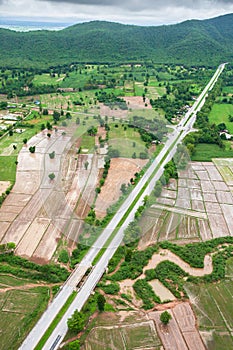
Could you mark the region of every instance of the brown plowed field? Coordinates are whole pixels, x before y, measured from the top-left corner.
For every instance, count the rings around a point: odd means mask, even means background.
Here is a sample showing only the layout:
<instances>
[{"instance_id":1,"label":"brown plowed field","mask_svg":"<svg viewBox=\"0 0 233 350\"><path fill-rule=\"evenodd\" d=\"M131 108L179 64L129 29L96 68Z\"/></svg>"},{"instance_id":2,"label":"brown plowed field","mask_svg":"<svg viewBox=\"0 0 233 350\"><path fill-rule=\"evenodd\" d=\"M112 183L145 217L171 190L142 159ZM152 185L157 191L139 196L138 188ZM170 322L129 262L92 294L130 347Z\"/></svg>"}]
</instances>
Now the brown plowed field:
<instances>
[{"instance_id":1,"label":"brown plowed field","mask_svg":"<svg viewBox=\"0 0 233 350\"><path fill-rule=\"evenodd\" d=\"M18 156L18 165L17 170L16 183L10 194L4 202L0 210L1 238L1 243L14 242L16 245L16 253L27 257L32 258L35 252L37 258L47 261L51 258L57 245L57 241L61 234L61 231L53 226L48 215L54 213L51 209L58 205L60 208L62 201L57 201L60 197L56 196L57 190L54 185L56 182L49 181L48 172L54 172L57 178L60 170L61 156L65 148L69 143L69 138L62 136L60 130L57 133L53 132L50 140L45 133L41 133L35 136L28 141L27 147L23 147ZM29 146L36 146L36 151L33 155L29 151ZM55 159L50 159L49 154L55 150ZM66 210L63 204L62 208L63 210L62 214L67 215ZM52 205L48 206L51 200L50 198L54 198ZM63 191L61 187L58 191ZM62 199L65 198L63 193Z\"/></svg>"},{"instance_id":2,"label":"brown plowed field","mask_svg":"<svg viewBox=\"0 0 233 350\"><path fill-rule=\"evenodd\" d=\"M168 312L171 314L172 318L167 326L163 325L160 320L160 316L162 311L151 312L148 314L149 318L154 320L159 335L165 350L206 350L199 333L196 327L196 320L190 304L187 302L176 305L172 309L168 309Z\"/></svg>"},{"instance_id":3,"label":"brown plowed field","mask_svg":"<svg viewBox=\"0 0 233 350\"><path fill-rule=\"evenodd\" d=\"M100 218L105 216L108 207L113 204L117 201L121 194L121 185L125 183L127 185L136 172L138 172L144 167L148 160L137 159L117 158L113 158L111 161L110 167L107 178L104 185L101 189L101 193L97 197L95 208L97 216Z\"/></svg>"}]
</instances>

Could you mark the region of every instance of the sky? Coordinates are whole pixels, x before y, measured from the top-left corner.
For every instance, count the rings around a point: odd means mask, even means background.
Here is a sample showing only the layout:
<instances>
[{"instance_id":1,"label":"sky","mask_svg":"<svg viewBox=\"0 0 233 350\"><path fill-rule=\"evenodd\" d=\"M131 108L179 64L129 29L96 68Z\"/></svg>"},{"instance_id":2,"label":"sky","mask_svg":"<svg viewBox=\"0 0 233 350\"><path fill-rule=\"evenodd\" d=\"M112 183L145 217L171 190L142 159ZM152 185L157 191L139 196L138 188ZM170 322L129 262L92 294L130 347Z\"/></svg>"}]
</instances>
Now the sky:
<instances>
[{"instance_id":1,"label":"sky","mask_svg":"<svg viewBox=\"0 0 233 350\"><path fill-rule=\"evenodd\" d=\"M189 19L201 19L210 18L229 13L233 13L233 0L113 0L22 0L0 0L0 17L15 18L25 20L33 20L76 23L97 20L102 20L111 21L129 24L144 25L156 25L177 23Z\"/></svg>"}]
</instances>

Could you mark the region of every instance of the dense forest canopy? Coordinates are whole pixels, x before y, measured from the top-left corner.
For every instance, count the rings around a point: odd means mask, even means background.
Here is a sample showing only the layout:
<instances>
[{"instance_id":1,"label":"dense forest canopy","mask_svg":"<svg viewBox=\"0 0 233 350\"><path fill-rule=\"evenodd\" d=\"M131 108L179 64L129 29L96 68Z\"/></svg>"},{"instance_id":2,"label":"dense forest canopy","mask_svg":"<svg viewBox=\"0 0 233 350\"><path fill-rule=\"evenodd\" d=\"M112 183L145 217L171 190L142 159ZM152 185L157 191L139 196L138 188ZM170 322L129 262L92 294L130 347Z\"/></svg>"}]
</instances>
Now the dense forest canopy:
<instances>
[{"instance_id":1,"label":"dense forest canopy","mask_svg":"<svg viewBox=\"0 0 233 350\"><path fill-rule=\"evenodd\" d=\"M173 25L146 27L98 21L74 25L59 31L47 31L17 32L5 29L0 29L0 67L48 67L79 62L87 63L120 62L132 62L151 61L155 63L171 63L205 65L216 65L224 61L232 61L233 57L233 13L215 18L201 21L197 20L192 20Z\"/></svg>"}]
</instances>

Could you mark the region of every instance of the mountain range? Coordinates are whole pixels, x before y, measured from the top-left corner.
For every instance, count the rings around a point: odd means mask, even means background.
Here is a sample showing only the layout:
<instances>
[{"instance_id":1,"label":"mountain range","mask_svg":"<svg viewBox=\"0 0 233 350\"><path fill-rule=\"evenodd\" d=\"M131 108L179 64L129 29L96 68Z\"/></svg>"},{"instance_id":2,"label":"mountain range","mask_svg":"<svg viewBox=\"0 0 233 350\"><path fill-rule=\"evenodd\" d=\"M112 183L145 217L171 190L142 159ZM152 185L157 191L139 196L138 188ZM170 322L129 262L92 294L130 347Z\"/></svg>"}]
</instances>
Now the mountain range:
<instances>
[{"instance_id":1,"label":"mountain range","mask_svg":"<svg viewBox=\"0 0 233 350\"><path fill-rule=\"evenodd\" d=\"M233 61L233 13L219 17L205 20L190 20L173 25L153 26L148 27L144 26L128 25L102 21L95 21L73 25L58 31L51 31L45 30L25 32L18 32L6 29L0 29L0 66L5 67L43 68L77 62L88 63L116 63L149 61L155 63L174 63L196 65L216 65L221 62Z\"/></svg>"}]
</instances>

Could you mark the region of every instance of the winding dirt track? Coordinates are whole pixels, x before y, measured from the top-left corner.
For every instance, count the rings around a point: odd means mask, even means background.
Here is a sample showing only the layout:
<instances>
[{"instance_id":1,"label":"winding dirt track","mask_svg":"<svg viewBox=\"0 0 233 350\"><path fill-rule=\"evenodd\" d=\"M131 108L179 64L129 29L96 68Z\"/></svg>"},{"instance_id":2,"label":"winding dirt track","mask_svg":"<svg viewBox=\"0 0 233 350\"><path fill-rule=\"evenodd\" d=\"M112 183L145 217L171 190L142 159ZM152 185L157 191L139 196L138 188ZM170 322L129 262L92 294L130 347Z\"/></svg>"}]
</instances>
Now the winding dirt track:
<instances>
[{"instance_id":1,"label":"winding dirt track","mask_svg":"<svg viewBox=\"0 0 233 350\"><path fill-rule=\"evenodd\" d=\"M196 276L201 277L208 274L211 274L213 270L212 258L211 255L206 255L204 259L204 268L195 268L191 267L191 266L176 255L168 250L162 249L158 251L160 252L159 253L155 253L152 257L147 266L144 267L143 272L144 274L146 270L150 269L154 269L160 262L168 260L176 264L180 267L186 272L193 276Z\"/></svg>"}]
</instances>

